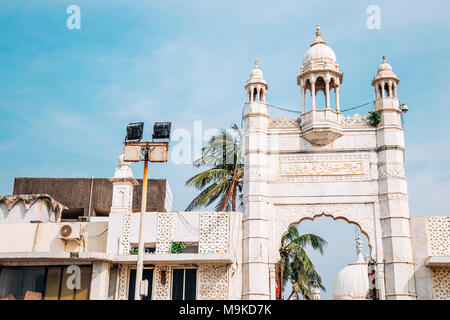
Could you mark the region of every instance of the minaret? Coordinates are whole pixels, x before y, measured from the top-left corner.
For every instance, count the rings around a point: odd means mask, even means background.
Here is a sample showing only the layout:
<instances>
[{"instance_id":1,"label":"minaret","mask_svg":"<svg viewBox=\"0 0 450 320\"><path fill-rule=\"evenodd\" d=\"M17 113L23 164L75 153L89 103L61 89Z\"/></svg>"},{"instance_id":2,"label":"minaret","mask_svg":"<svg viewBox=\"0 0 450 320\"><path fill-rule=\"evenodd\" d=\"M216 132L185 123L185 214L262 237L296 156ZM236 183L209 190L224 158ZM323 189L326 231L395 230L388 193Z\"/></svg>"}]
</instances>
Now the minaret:
<instances>
[{"instance_id":1,"label":"minaret","mask_svg":"<svg viewBox=\"0 0 450 320\"><path fill-rule=\"evenodd\" d=\"M376 95L375 110L381 112L381 121L378 125L376 133L378 158L378 189L383 248L384 254L385 299L416 299L415 288L413 257L410 230L410 221L407 185L404 170L404 130L402 126L401 117L402 110L397 95L397 87L399 80L384 56L383 61L379 67L377 73L372 82ZM381 273L384 266L378 264L377 268Z\"/></svg>"},{"instance_id":2,"label":"minaret","mask_svg":"<svg viewBox=\"0 0 450 320\"><path fill-rule=\"evenodd\" d=\"M301 136L312 144L322 146L327 145L343 135L342 128L340 124L340 115L339 89L342 82L343 74L339 72L339 66L336 60L336 56L334 52L322 38L322 32L318 24L316 31L316 38L307 51L304 56L301 68L300 74L297 78L297 83L300 87L301 91L301 115L299 119L301 132ZM325 98L325 105L319 107L316 102L316 97L319 91L323 91ZM309 90L311 97L311 106L306 107L305 96ZM335 91L335 97L334 108L330 98L332 89Z\"/></svg>"},{"instance_id":3,"label":"minaret","mask_svg":"<svg viewBox=\"0 0 450 320\"><path fill-rule=\"evenodd\" d=\"M249 79L244 86L247 92L248 100L245 106L244 115L244 164L245 168L244 183L243 238L243 279L242 298L254 300L276 298L271 289L275 290L275 270L274 265L269 268L268 259L269 246L268 235L268 224L269 218L266 197L266 178L268 162L267 157L267 134L269 118L267 107L265 102L268 85L256 60Z\"/></svg>"}]
</instances>

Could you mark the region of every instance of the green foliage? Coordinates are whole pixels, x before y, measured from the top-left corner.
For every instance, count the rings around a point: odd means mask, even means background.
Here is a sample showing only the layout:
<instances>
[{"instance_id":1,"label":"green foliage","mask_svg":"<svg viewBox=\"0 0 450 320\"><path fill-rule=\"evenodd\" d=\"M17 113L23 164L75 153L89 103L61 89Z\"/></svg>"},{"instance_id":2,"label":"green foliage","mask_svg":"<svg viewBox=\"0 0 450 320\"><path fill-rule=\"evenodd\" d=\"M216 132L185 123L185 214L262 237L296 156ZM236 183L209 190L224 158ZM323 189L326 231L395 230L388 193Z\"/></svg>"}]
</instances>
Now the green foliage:
<instances>
[{"instance_id":1,"label":"green foliage","mask_svg":"<svg viewBox=\"0 0 450 320\"><path fill-rule=\"evenodd\" d=\"M195 209L209 206L216 201L216 211L236 211L236 204L238 199L241 199L243 185L244 167L243 156L241 152L242 133L235 123L231 129L221 131L210 139L207 146L202 149L202 157L194 161L193 165L196 167L206 166L208 169L192 177L186 181L186 185L191 186L201 190L198 196L193 199L186 209L186 211L191 211Z\"/></svg>"},{"instance_id":2,"label":"green foliage","mask_svg":"<svg viewBox=\"0 0 450 320\"><path fill-rule=\"evenodd\" d=\"M322 254L327 242L319 236L312 234L306 234L300 235L296 226L289 228L287 235L283 235L281 247L279 248L280 256L280 260L277 265L281 273L281 293L288 281L292 284L292 291L289 297L296 295L298 299L301 295L304 299L311 300L312 298L313 290L316 286L324 291L326 290L322 283L322 279L315 269L315 267L309 258L305 250L305 246L311 246L314 250L318 250Z\"/></svg>"},{"instance_id":3,"label":"green foliage","mask_svg":"<svg viewBox=\"0 0 450 320\"><path fill-rule=\"evenodd\" d=\"M135 255L138 254L138 248L136 247L137 248L132 248L130 249L130 253L131 255Z\"/></svg>"},{"instance_id":4,"label":"green foliage","mask_svg":"<svg viewBox=\"0 0 450 320\"><path fill-rule=\"evenodd\" d=\"M381 111L375 111L373 112L369 112L369 114L368 119L371 126L375 127L380 123L381 119Z\"/></svg>"},{"instance_id":5,"label":"green foliage","mask_svg":"<svg viewBox=\"0 0 450 320\"><path fill-rule=\"evenodd\" d=\"M170 252L174 254L182 253L186 247L185 243L183 242L172 242Z\"/></svg>"}]
</instances>

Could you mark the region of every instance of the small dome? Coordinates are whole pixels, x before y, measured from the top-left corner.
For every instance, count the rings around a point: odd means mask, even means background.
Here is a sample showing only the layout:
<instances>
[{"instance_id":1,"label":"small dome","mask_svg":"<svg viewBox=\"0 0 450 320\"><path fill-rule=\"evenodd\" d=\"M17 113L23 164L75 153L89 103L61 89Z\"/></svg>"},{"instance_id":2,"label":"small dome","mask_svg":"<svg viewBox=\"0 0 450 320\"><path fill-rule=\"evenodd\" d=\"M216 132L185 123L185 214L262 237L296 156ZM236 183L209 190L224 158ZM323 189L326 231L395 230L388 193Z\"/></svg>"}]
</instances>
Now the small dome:
<instances>
[{"instance_id":1,"label":"small dome","mask_svg":"<svg viewBox=\"0 0 450 320\"><path fill-rule=\"evenodd\" d=\"M263 79L263 73L261 69L260 69L258 65L258 61L256 58L255 63L255 65L251 71L250 74L250 79L255 78Z\"/></svg>"},{"instance_id":2,"label":"small dome","mask_svg":"<svg viewBox=\"0 0 450 320\"><path fill-rule=\"evenodd\" d=\"M387 63L386 58L387 57L383 56L383 61L379 67L378 66L377 72L379 73L384 71L388 71L392 72L393 70L391 65Z\"/></svg>"},{"instance_id":3,"label":"small dome","mask_svg":"<svg viewBox=\"0 0 450 320\"><path fill-rule=\"evenodd\" d=\"M320 26L318 24L316 34L317 37L303 57L303 67L315 60L327 60L336 63L336 56L334 52L328 45L321 37L322 34L320 30Z\"/></svg>"},{"instance_id":4,"label":"small dome","mask_svg":"<svg viewBox=\"0 0 450 320\"><path fill-rule=\"evenodd\" d=\"M377 73L374 78L372 82L372 85L374 85L376 81L380 80L381 79L392 79L396 81L398 84L399 80L397 76L393 71L393 70L392 66L388 63L387 64L386 58L387 57L383 56L383 60L377 70Z\"/></svg>"},{"instance_id":5,"label":"small dome","mask_svg":"<svg viewBox=\"0 0 450 320\"><path fill-rule=\"evenodd\" d=\"M259 67L258 65L258 61L256 58L255 63L255 64L253 68L250 73L250 77L248 81L246 83L244 87L247 89L248 86L251 85L255 85L259 84L263 85L266 89L267 91L268 85L263 76L263 72L262 71Z\"/></svg>"},{"instance_id":6,"label":"small dome","mask_svg":"<svg viewBox=\"0 0 450 320\"><path fill-rule=\"evenodd\" d=\"M356 262L348 265L339 272L333 286L333 296L334 300L365 300L369 289L368 266L362 255L362 246L360 237L358 237L358 250Z\"/></svg>"}]
</instances>

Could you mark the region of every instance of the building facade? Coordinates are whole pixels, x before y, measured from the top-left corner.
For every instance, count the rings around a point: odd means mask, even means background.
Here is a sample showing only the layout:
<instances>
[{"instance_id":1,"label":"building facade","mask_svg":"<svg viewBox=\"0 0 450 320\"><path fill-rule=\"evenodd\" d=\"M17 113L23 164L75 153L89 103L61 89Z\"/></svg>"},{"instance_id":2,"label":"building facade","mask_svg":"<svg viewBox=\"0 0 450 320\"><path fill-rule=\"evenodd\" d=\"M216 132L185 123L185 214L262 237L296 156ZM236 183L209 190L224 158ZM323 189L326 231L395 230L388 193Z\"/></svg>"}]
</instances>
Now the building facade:
<instances>
[{"instance_id":1,"label":"building facade","mask_svg":"<svg viewBox=\"0 0 450 320\"><path fill-rule=\"evenodd\" d=\"M374 108L381 121L356 114L344 117L339 98L343 77L334 52L323 39L318 26L315 40L305 54L297 80L301 98L300 116L296 119L272 119L266 100L269 86L256 62L245 85L248 100L244 112L244 212L172 212L172 192L166 180L150 180L144 231L145 252L143 277L148 281L148 295L143 299L275 299L276 285L276 267L281 239L291 226L323 215L355 224L368 239L370 250L369 261L364 261L360 253L356 259L337 280L336 299L363 298L366 291L376 289L378 299L450 299L450 217L410 217L404 158L405 147L402 114L408 108L400 103L397 89L399 79L384 57L371 84L374 88ZM121 156L113 177L106 179L86 179L16 178L12 195L0 197L0 299L133 299L136 271L141 181L134 178L130 166ZM318 92L323 92L324 104L320 105L316 99ZM372 280L368 271L366 284L364 275L367 264L367 271L374 270ZM320 299L320 291L314 290L314 300ZM353 270L358 270L359 277L355 279Z\"/></svg>"},{"instance_id":2,"label":"building facade","mask_svg":"<svg viewBox=\"0 0 450 320\"><path fill-rule=\"evenodd\" d=\"M355 224L368 239L371 261L375 266L376 287L380 299L414 299L442 297L450 298L448 282L449 261L448 251L450 235L448 217L423 219L410 219L407 186L405 175L404 153L405 149L402 113L407 111L406 105L400 103L397 87L399 80L384 56L371 84L374 88L374 116L380 116L378 120L359 115L344 116L341 109L339 98L343 77L334 52L323 39L319 25L315 40L305 54L297 80L300 89L301 103L301 113L297 119L271 119L266 101L268 86L257 61L245 86L248 99L244 112L245 165L243 231L243 287L242 298L247 299L275 299L275 267L279 257L278 249L282 237L292 225L323 215ZM439 236L433 237L426 233L428 221L438 221ZM316 102L317 92L323 92L325 98L322 106ZM426 251L425 239L431 248L438 246L440 250ZM446 257L433 258L433 252L438 252ZM330 97L334 91L334 103ZM305 102L309 95L310 105ZM424 265L423 259L429 259Z\"/></svg>"}]
</instances>

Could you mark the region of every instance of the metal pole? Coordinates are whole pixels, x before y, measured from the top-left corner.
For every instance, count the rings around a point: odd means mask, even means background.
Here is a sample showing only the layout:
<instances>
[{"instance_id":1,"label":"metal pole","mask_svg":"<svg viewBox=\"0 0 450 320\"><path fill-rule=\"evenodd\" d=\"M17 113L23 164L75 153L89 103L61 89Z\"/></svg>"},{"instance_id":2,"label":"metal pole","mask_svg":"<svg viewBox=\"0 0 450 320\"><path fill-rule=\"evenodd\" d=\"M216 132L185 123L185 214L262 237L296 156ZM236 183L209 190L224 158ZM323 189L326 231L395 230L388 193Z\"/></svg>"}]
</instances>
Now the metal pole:
<instances>
[{"instance_id":1,"label":"metal pole","mask_svg":"<svg viewBox=\"0 0 450 320\"><path fill-rule=\"evenodd\" d=\"M142 191L141 214L140 218L139 237L138 255L136 275L135 292L135 300L141 300L140 289L141 284L142 280L143 270L144 241L143 235L144 231L144 224L146 208L147 194L147 182L149 154L149 151L146 147L145 152L145 158L143 184Z\"/></svg>"}]
</instances>

